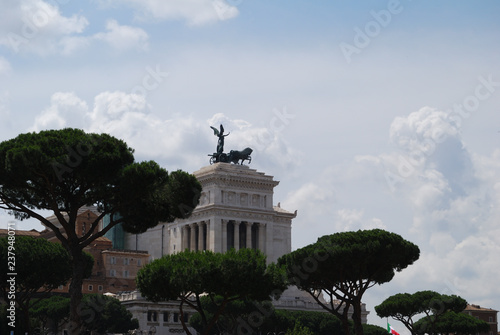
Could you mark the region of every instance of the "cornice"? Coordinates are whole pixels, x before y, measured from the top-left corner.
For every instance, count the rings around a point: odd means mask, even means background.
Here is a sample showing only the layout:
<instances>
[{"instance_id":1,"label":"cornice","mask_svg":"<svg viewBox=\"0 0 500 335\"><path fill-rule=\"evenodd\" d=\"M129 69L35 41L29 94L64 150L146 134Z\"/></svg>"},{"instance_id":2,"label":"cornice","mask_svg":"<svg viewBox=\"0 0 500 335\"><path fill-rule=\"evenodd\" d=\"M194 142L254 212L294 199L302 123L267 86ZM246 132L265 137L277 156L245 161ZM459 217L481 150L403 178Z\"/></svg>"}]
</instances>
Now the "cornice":
<instances>
[{"instance_id":1,"label":"cornice","mask_svg":"<svg viewBox=\"0 0 500 335\"><path fill-rule=\"evenodd\" d=\"M271 209L265 210L257 209L215 205L208 205L195 209L189 218L176 220L175 222L180 224L207 220L215 216L232 219L251 220L257 220L269 222L291 223L291 219L295 216L291 212L290 215L282 215L284 214Z\"/></svg>"},{"instance_id":2,"label":"cornice","mask_svg":"<svg viewBox=\"0 0 500 335\"><path fill-rule=\"evenodd\" d=\"M279 181L273 180L273 176L266 175L263 173L253 169L251 169L244 165L239 165L224 163L218 163L213 165L205 167L193 173L194 174L203 187L216 186L222 188L233 187L249 189L255 189L272 191L274 187L278 185Z\"/></svg>"}]
</instances>

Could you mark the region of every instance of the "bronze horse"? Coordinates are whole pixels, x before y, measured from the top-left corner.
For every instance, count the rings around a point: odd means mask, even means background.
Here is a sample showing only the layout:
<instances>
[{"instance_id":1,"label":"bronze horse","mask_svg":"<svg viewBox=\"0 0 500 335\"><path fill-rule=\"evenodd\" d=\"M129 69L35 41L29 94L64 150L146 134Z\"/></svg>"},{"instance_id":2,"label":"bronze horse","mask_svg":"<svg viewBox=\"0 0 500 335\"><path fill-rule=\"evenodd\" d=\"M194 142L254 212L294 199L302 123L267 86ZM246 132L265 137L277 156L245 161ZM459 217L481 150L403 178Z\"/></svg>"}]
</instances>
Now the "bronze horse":
<instances>
[{"instance_id":1,"label":"bronze horse","mask_svg":"<svg viewBox=\"0 0 500 335\"><path fill-rule=\"evenodd\" d=\"M248 160L250 164L251 160L250 154L251 154L253 150L248 147L241 151L235 150L231 150L228 156L228 162L231 162L235 164L240 164L242 165L245 160ZM237 163L240 161L241 159L241 163Z\"/></svg>"}]
</instances>

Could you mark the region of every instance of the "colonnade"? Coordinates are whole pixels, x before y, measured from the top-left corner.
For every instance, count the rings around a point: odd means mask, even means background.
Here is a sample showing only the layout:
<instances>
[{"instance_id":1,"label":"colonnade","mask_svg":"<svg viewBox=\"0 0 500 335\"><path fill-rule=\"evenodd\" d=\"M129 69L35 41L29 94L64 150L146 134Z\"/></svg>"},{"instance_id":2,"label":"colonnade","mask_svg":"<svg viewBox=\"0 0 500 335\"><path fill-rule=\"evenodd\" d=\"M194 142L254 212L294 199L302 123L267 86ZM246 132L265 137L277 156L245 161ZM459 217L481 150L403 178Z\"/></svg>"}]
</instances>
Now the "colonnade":
<instances>
[{"instance_id":1,"label":"colonnade","mask_svg":"<svg viewBox=\"0 0 500 335\"><path fill-rule=\"evenodd\" d=\"M188 249L192 251L205 250L209 249L210 222L200 221L202 222L193 223L186 225L182 227L182 250Z\"/></svg>"},{"instance_id":2,"label":"colonnade","mask_svg":"<svg viewBox=\"0 0 500 335\"><path fill-rule=\"evenodd\" d=\"M208 250L225 252L233 247L236 250L243 248L259 249L265 253L266 228L266 224L262 223L231 220L220 220L219 224L212 225L211 221L203 221L184 225L182 228L182 250L201 251ZM220 239L215 237L210 234L220 235ZM216 246L217 242L220 243L219 247Z\"/></svg>"}]
</instances>

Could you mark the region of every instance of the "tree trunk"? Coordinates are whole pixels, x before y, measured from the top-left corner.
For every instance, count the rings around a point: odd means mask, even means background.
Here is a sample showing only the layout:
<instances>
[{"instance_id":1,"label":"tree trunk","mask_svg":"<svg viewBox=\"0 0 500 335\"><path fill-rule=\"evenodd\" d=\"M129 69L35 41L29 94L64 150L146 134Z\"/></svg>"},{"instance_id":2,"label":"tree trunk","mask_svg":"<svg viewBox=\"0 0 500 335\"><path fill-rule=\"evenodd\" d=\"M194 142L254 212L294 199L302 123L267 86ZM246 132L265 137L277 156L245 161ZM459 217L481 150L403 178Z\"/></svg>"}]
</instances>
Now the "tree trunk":
<instances>
[{"instance_id":1,"label":"tree trunk","mask_svg":"<svg viewBox=\"0 0 500 335\"><path fill-rule=\"evenodd\" d=\"M82 291L82 287L85 268L85 265L83 257L82 252L79 248L75 248L78 250L71 250L70 252L73 259L73 273L70 284L69 288L70 302L70 322L69 333L72 335L78 335L81 333L82 323L80 312L82 298L83 296Z\"/></svg>"},{"instance_id":2,"label":"tree trunk","mask_svg":"<svg viewBox=\"0 0 500 335\"><path fill-rule=\"evenodd\" d=\"M342 325L344 332L345 335L350 335L350 326L349 322L348 317L346 317L341 319L342 323Z\"/></svg>"},{"instance_id":3,"label":"tree trunk","mask_svg":"<svg viewBox=\"0 0 500 335\"><path fill-rule=\"evenodd\" d=\"M183 328L187 335L192 335L188 328L187 327L184 320L184 315L183 306L184 300L181 300L180 306L179 311L180 309L180 313L181 323Z\"/></svg>"},{"instance_id":4,"label":"tree trunk","mask_svg":"<svg viewBox=\"0 0 500 335\"><path fill-rule=\"evenodd\" d=\"M227 303L228 302L226 298L225 297L223 301L217 310L215 314L205 328L204 326L203 334L209 334L209 333L212 329L216 323L218 319L224 310Z\"/></svg>"},{"instance_id":5,"label":"tree trunk","mask_svg":"<svg viewBox=\"0 0 500 335\"><path fill-rule=\"evenodd\" d=\"M30 300L28 299L25 303L25 305L22 311L23 313L24 330L26 334L31 334L31 327L29 315L29 310Z\"/></svg>"},{"instance_id":6,"label":"tree trunk","mask_svg":"<svg viewBox=\"0 0 500 335\"><path fill-rule=\"evenodd\" d=\"M353 305L353 315L352 317L354 325L354 331L356 335L362 335L365 333L364 332L361 320L361 303L360 301L356 301Z\"/></svg>"}]
</instances>

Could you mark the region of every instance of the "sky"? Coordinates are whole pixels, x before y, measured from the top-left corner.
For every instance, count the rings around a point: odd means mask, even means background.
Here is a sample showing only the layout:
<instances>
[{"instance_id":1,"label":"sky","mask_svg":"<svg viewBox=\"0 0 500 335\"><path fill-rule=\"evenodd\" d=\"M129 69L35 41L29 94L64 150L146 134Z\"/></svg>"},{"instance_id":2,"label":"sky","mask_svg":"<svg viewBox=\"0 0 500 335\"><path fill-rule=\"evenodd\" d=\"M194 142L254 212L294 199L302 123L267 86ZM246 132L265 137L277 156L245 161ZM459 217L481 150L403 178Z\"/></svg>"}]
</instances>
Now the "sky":
<instances>
[{"instance_id":1,"label":"sky","mask_svg":"<svg viewBox=\"0 0 500 335\"><path fill-rule=\"evenodd\" d=\"M429 290L461 296L469 302L500 311L500 146L500 1L401 1L209 0L0 0L0 142L27 132L76 126L89 132L107 133L124 140L134 149L137 160L154 160L170 171L181 169L192 173L207 164L218 143L210 127L223 124L226 131L225 150L253 148L251 168L274 176L281 183L275 188L274 203L290 211L299 211L291 229L293 250L314 242L322 235L351 230L380 228L396 233L421 247L420 259L394 277L391 282L369 289L364 297L371 323L385 327L385 321L377 317L373 307L395 293ZM12 216L0 212L1 227L14 220L18 229L43 229L36 221L16 222ZM400 323L390 322L402 334L408 333Z\"/></svg>"}]
</instances>

